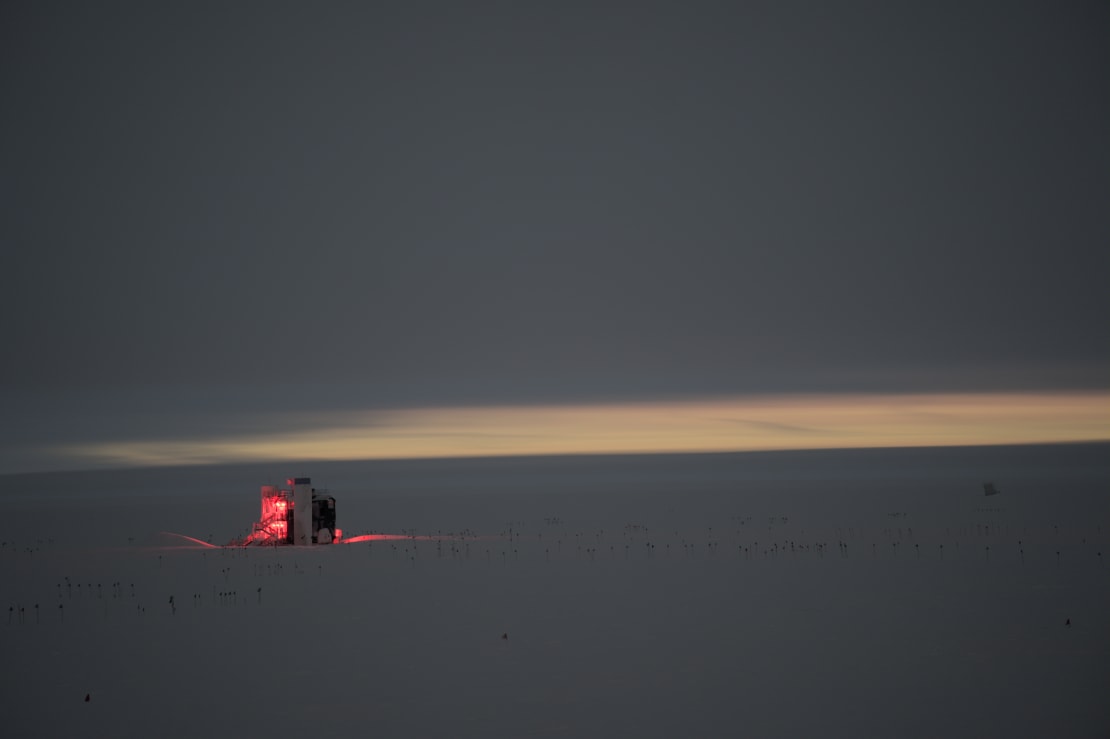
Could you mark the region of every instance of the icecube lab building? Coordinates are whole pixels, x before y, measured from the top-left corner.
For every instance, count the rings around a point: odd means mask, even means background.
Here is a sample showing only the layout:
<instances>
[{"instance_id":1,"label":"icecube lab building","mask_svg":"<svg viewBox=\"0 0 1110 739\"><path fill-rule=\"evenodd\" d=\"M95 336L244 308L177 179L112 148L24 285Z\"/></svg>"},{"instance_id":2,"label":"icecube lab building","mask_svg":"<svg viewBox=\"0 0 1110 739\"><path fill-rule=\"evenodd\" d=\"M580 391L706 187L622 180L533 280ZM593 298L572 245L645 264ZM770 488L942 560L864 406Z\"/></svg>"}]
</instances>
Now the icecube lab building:
<instances>
[{"instance_id":1,"label":"icecube lab building","mask_svg":"<svg viewBox=\"0 0 1110 739\"><path fill-rule=\"evenodd\" d=\"M324 490L318 491L311 486L311 478L290 478L286 482L290 489L282 489L276 486L266 485L261 487L261 519L254 524L252 532L244 541L244 545L299 546L336 543L343 533L336 526L336 510L335 499Z\"/></svg>"}]
</instances>

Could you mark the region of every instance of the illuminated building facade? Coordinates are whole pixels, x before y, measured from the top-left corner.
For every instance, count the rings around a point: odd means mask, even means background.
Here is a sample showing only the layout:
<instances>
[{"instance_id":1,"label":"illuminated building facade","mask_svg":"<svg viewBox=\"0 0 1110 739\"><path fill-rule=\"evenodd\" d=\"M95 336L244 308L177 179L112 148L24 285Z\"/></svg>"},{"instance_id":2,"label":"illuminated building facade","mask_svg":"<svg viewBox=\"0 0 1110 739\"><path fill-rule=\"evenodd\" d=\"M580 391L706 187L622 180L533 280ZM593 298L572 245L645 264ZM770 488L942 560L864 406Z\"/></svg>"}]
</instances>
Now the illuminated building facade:
<instances>
[{"instance_id":1,"label":"illuminated building facade","mask_svg":"<svg viewBox=\"0 0 1110 739\"><path fill-rule=\"evenodd\" d=\"M337 543L343 534L336 526L336 500L323 490L318 491L311 487L311 478L287 479L288 490L269 485L261 486L261 511L260 520L254 524L251 534L243 541L243 545L300 546Z\"/></svg>"}]
</instances>

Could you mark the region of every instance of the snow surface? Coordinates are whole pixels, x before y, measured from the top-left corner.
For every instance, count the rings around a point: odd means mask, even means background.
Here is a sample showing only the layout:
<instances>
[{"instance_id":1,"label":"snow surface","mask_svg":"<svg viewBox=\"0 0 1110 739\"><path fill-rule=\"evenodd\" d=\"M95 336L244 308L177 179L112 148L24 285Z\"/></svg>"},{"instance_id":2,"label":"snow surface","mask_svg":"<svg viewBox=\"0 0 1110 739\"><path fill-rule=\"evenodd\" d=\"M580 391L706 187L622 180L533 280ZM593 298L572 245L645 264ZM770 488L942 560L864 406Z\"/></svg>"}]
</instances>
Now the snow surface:
<instances>
[{"instance_id":1,"label":"snow surface","mask_svg":"<svg viewBox=\"0 0 1110 739\"><path fill-rule=\"evenodd\" d=\"M1107 444L1046 447L308 464L23 475L1 477L0 618L0 715L5 737L140 737L364 735L383 736L1092 737L1110 733L1110 457ZM259 486L303 474L337 498L339 524L349 536L373 531L419 537L307 549L207 549L159 532L167 531L225 543L257 517ZM981 485L989 479L1003 492L987 499Z\"/></svg>"}]
</instances>

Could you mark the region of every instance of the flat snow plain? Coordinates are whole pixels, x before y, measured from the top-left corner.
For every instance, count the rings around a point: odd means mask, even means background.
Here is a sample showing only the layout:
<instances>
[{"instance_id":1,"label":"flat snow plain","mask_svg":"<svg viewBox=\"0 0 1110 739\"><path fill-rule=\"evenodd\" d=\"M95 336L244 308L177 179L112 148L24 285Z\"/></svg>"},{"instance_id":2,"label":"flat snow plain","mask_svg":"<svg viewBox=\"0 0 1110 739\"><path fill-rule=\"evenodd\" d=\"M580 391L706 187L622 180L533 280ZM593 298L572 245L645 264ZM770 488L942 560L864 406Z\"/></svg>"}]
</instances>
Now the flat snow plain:
<instances>
[{"instance_id":1,"label":"flat snow plain","mask_svg":"<svg viewBox=\"0 0 1110 739\"><path fill-rule=\"evenodd\" d=\"M0 584L0 732L11 737L421 736L1106 737L1110 725L1110 444L1031 447L340 463L304 463L18 475L0 477ZM337 498L339 524L348 537L368 533L401 536L333 547L266 549L203 548L161 531L222 543L242 534L257 517L259 486L308 475ZM989 479L1003 494L984 498L981 485Z\"/></svg>"}]
</instances>

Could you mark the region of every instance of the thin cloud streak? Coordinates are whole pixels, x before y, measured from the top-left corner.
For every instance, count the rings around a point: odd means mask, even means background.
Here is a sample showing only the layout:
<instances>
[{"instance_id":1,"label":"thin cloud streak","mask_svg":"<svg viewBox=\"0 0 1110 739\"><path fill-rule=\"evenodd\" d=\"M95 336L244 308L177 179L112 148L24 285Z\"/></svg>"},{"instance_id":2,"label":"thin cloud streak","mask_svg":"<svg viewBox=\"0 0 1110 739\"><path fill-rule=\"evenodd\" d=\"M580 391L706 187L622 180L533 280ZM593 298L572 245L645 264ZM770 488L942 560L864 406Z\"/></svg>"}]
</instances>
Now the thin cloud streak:
<instances>
[{"instance_id":1,"label":"thin cloud streak","mask_svg":"<svg viewBox=\"0 0 1110 739\"><path fill-rule=\"evenodd\" d=\"M314 427L288 428L275 433L166 440L128 440L67 445L51 451L64 466L126 467L185 465L257 461L386 459L581 454L674 453L809 449L1022 444L1110 440L1110 392L1019 394L934 394L737 397L703 401L553 406L474 407L347 412L319 415Z\"/></svg>"}]
</instances>

